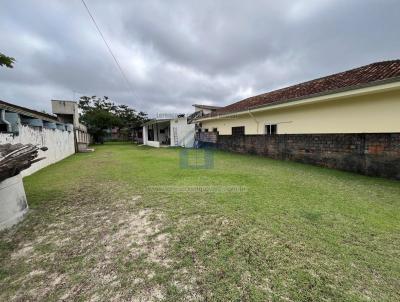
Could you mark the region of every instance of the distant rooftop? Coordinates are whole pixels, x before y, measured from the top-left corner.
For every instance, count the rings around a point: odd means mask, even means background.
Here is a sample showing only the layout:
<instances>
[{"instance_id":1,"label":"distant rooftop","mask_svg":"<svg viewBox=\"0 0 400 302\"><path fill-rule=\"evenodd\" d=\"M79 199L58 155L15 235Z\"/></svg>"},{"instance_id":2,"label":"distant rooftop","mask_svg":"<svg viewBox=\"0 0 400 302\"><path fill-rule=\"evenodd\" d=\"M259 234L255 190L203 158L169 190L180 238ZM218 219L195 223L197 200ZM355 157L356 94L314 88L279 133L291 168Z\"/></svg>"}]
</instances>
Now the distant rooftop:
<instances>
[{"instance_id":1,"label":"distant rooftop","mask_svg":"<svg viewBox=\"0 0 400 302\"><path fill-rule=\"evenodd\" d=\"M195 104L191 106L197 107L203 109L205 109L214 110L222 108L220 106L206 105L199 104Z\"/></svg>"}]
</instances>

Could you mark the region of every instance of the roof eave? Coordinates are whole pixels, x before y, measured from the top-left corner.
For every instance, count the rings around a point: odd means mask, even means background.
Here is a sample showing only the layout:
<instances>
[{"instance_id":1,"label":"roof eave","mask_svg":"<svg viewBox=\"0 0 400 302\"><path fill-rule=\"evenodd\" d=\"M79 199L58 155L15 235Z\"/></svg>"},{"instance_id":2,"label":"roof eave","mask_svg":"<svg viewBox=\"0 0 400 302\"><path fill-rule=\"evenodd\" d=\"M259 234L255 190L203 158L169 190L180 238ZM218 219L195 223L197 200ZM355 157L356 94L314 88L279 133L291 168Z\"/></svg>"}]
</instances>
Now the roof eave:
<instances>
[{"instance_id":1,"label":"roof eave","mask_svg":"<svg viewBox=\"0 0 400 302\"><path fill-rule=\"evenodd\" d=\"M59 122L57 118L57 116L53 116L48 114L39 112L31 109L16 105L3 101L0 100L0 109L2 109L24 115L30 117L40 119L51 122Z\"/></svg>"},{"instance_id":2,"label":"roof eave","mask_svg":"<svg viewBox=\"0 0 400 302\"><path fill-rule=\"evenodd\" d=\"M328 101L332 100L346 97L350 96L354 96L383 91L391 90L400 88L400 77L395 77L390 79L378 81L371 83L338 89L316 94L306 96L306 97L295 98L283 101L275 102L267 104L256 106L250 107L244 110L234 111L230 112L226 114L221 114L213 116L199 118L195 121L201 121L208 120L217 119L221 117L226 117L236 115L245 114L249 112L260 111L282 107L297 106L302 104L309 103L324 101Z\"/></svg>"},{"instance_id":3,"label":"roof eave","mask_svg":"<svg viewBox=\"0 0 400 302\"><path fill-rule=\"evenodd\" d=\"M221 106L206 105L198 104L194 104L191 106L196 107L203 109L207 109L214 110L222 108Z\"/></svg>"},{"instance_id":4,"label":"roof eave","mask_svg":"<svg viewBox=\"0 0 400 302\"><path fill-rule=\"evenodd\" d=\"M142 126L144 126L154 124L165 122L171 121L171 119L153 119L151 120L150 120L142 124Z\"/></svg>"}]
</instances>

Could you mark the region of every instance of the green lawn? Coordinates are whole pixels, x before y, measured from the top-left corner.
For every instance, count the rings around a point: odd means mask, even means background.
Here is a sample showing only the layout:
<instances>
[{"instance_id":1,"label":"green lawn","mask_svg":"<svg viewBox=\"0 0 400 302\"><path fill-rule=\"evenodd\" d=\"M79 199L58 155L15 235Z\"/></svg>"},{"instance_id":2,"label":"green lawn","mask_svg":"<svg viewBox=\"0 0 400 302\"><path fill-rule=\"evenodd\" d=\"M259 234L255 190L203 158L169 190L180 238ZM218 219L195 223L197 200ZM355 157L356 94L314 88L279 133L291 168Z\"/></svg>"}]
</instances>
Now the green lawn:
<instances>
[{"instance_id":1,"label":"green lawn","mask_svg":"<svg viewBox=\"0 0 400 302\"><path fill-rule=\"evenodd\" d=\"M25 220L16 227L0 233L0 301L49 300L154 301L159 300L234 301L400 301L400 182L370 177L289 162L283 162L259 157L220 152L214 152L214 169L185 169L180 167L179 149L169 148L156 149L126 144L112 144L98 147L94 153L78 154L23 179L31 210ZM228 186L239 186L246 189L241 192L222 192ZM206 192L189 192L194 186L209 186ZM151 186L172 186L159 193Z\"/></svg>"}]
</instances>

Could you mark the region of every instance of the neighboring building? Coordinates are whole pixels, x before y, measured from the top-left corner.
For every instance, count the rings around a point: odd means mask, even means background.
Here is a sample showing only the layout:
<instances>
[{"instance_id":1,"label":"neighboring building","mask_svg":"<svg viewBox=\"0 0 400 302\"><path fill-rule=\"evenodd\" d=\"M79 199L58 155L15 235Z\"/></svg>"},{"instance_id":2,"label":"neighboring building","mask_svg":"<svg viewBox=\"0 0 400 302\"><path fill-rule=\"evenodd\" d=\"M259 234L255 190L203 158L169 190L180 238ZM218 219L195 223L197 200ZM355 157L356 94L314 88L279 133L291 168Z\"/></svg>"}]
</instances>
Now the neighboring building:
<instances>
[{"instance_id":1,"label":"neighboring building","mask_svg":"<svg viewBox=\"0 0 400 302\"><path fill-rule=\"evenodd\" d=\"M112 128L106 129L105 132L104 141L126 141L130 140L131 130L127 128L122 128L114 127Z\"/></svg>"},{"instance_id":2,"label":"neighboring building","mask_svg":"<svg viewBox=\"0 0 400 302\"><path fill-rule=\"evenodd\" d=\"M195 124L188 124L187 117L182 117L178 117L171 119L154 119L147 122L143 124L143 130L142 134L143 138L143 144L155 147L170 146L178 146L190 148L194 146Z\"/></svg>"},{"instance_id":3,"label":"neighboring building","mask_svg":"<svg viewBox=\"0 0 400 302\"><path fill-rule=\"evenodd\" d=\"M387 133L400 132L400 60L376 63L318 79L248 98L216 110L208 115L197 118L196 122L201 123L202 131L218 131L220 135L243 134L305 134L328 133Z\"/></svg>"},{"instance_id":4,"label":"neighboring building","mask_svg":"<svg viewBox=\"0 0 400 302\"><path fill-rule=\"evenodd\" d=\"M219 106L206 105L198 104L194 104L193 107L195 108L195 112L194 114L198 113L199 114L203 116L204 115L209 114L216 111L217 110L223 108Z\"/></svg>"},{"instance_id":5,"label":"neighboring building","mask_svg":"<svg viewBox=\"0 0 400 302\"><path fill-rule=\"evenodd\" d=\"M261 155L278 159L291 160L370 175L400 179L400 60L375 63L347 71L248 98L221 108L195 119L201 130L196 136L200 146L207 146L223 150Z\"/></svg>"},{"instance_id":6,"label":"neighboring building","mask_svg":"<svg viewBox=\"0 0 400 302\"><path fill-rule=\"evenodd\" d=\"M221 108L222 107L208 105L194 104L195 105L191 105L195 108L195 112L188 116L188 123L195 123L196 119L198 119L204 116L206 116L210 114L215 112L216 110Z\"/></svg>"},{"instance_id":7,"label":"neighboring building","mask_svg":"<svg viewBox=\"0 0 400 302\"><path fill-rule=\"evenodd\" d=\"M79 122L79 115L78 106L77 102L72 101L60 100L52 100L52 112L57 115L58 120L63 122L72 124L74 128L75 136L75 147L77 152L82 152L86 151L90 142L90 136L87 131L87 127Z\"/></svg>"},{"instance_id":8,"label":"neighboring building","mask_svg":"<svg viewBox=\"0 0 400 302\"><path fill-rule=\"evenodd\" d=\"M193 107L195 108L195 112L192 114L188 116L188 123L191 124L195 124L195 132L201 132L201 123L197 122L197 119L201 119L200 118L211 114L215 112L222 107L208 105L194 104Z\"/></svg>"},{"instance_id":9,"label":"neighboring building","mask_svg":"<svg viewBox=\"0 0 400 302\"><path fill-rule=\"evenodd\" d=\"M143 127L136 127L132 129L132 135L131 133L132 138L132 141L138 144L143 144Z\"/></svg>"},{"instance_id":10,"label":"neighboring building","mask_svg":"<svg viewBox=\"0 0 400 302\"><path fill-rule=\"evenodd\" d=\"M62 159L79 151L86 151L90 141L90 137L85 126L79 123L79 117L77 102L52 100L52 110L55 115L44 113L2 101L0 101L0 144L14 144L19 143L36 145L40 147L44 146L48 148L47 152L39 151L39 157L44 157L46 159L32 165L29 169L23 171L21 175L26 176L50 164L57 162Z\"/></svg>"},{"instance_id":11,"label":"neighboring building","mask_svg":"<svg viewBox=\"0 0 400 302\"><path fill-rule=\"evenodd\" d=\"M44 152L39 149L39 158L45 157L45 159L35 163L27 169L22 171L22 176L27 176L49 165L57 162L75 153L73 124L67 123L61 123L57 116L37 111L2 101L0 101L0 144L15 144L19 143L26 144L32 144L41 147L46 147L49 149Z\"/></svg>"}]
</instances>

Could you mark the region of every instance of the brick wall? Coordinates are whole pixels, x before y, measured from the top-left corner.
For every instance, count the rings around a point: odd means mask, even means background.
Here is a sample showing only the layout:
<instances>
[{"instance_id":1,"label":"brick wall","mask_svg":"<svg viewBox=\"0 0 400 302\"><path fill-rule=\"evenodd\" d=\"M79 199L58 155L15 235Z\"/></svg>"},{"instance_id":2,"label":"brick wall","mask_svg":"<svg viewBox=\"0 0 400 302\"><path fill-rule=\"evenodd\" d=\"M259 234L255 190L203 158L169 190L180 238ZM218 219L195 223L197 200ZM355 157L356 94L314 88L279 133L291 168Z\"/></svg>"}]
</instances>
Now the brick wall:
<instances>
[{"instance_id":1,"label":"brick wall","mask_svg":"<svg viewBox=\"0 0 400 302\"><path fill-rule=\"evenodd\" d=\"M196 133L196 139L201 142L204 143L212 143L216 144L217 142L218 137L217 133L213 132L199 132L201 133Z\"/></svg>"},{"instance_id":2,"label":"brick wall","mask_svg":"<svg viewBox=\"0 0 400 302\"><path fill-rule=\"evenodd\" d=\"M212 147L222 150L259 155L284 160L289 160L355 172L366 175L386 177L400 180L400 133L368 134L310 134L266 135L248 135L244 136L218 135L214 133L200 133L197 138L201 143L200 145Z\"/></svg>"}]
</instances>

